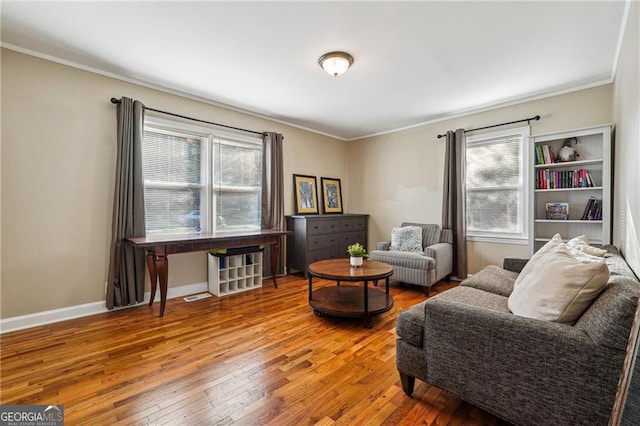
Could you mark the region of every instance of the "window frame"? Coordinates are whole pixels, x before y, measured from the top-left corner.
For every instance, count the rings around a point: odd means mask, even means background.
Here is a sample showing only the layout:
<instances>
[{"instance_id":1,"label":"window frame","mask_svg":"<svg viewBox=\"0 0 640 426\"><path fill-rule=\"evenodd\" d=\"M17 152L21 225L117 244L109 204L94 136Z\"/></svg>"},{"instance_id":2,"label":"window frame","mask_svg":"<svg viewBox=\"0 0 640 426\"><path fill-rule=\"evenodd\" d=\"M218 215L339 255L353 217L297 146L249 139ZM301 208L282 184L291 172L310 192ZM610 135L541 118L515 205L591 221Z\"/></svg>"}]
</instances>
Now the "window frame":
<instances>
[{"instance_id":1,"label":"window frame","mask_svg":"<svg viewBox=\"0 0 640 426\"><path fill-rule=\"evenodd\" d=\"M217 206L216 199L218 189L227 186L215 184L214 152L218 143L223 142L240 146L255 145L261 152L263 140L258 136L252 136L224 131L205 126L195 125L179 121L169 120L155 116L145 116L143 127L143 132L150 128L156 131L162 132L184 134L202 138L201 147L201 179L200 184L172 184L156 183L143 181L144 188L154 188L167 189L176 188L180 189L185 188L200 189L201 204L200 209L200 229L198 233L205 234L223 232L230 232L250 229L233 227L227 228L218 228L215 218L217 218ZM230 192L256 192L261 195L262 188L262 181L259 188L239 187ZM172 235L189 234L170 230L152 231L150 235ZM260 228L260 219L256 225Z\"/></svg>"},{"instance_id":2,"label":"window frame","mask_svg":"<svg viewBox=\"0 0 640 426\"><path fill-rule=\"evenodd\" d=\"M469 231L467 228L467 240L470 241L524 245L528 244L529 226L529 210L531 183L530 184L529 158L530 154L529 151L530 125L503 130L490 132L472 136L466 137L466 153L465 157L468 162L468 150L470 146L481 144L493 139L506 139L517 135L520 139L520 150L521 154L520 169L520 177L519 184L512 187L518 190L518 196L521 201L519 207L522 212L518 215L519 227L522 231L518 233L490 232L486 231ZM465 174L465 190L468 195L469 189ZM489 186L483 189L491 189Z\"/></svg>"}]
</instances>

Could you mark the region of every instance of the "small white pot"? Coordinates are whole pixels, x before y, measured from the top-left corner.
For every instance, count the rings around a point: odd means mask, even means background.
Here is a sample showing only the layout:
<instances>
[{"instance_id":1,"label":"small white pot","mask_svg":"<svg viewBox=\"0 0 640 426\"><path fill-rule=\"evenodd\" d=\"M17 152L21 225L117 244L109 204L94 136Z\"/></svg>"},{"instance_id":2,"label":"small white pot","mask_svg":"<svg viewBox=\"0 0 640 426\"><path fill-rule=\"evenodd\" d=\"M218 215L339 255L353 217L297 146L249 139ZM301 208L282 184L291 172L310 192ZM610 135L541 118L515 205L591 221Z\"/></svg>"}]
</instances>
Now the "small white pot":
<instances>
[{"instance_id":1,"label":"small white pot","mask_svg":"<svg viewBox=\"0 0 640 426\"><path fill-rule=\"evenodd\" d=\"M351 256L350 259L350 265L353 267L361 267L363 263L363 257L355 257Z\"/></svg>"}]
</instances>

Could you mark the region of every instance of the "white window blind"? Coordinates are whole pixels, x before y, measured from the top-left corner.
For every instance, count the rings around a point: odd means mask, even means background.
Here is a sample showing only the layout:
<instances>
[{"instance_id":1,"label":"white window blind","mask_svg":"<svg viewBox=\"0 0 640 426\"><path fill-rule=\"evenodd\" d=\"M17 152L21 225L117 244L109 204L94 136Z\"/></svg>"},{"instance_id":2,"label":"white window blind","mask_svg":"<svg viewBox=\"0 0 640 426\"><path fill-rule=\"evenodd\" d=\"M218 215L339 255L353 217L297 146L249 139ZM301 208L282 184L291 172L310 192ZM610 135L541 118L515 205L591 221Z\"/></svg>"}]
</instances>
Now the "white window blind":
<instances>
[{"instance_id":1,"label":"white window blind","mask_svg":"<svg viewBox=\"0 0 640 426\"><path fill-rule=\"evenodd\" d=\"M261 216L261 186L262 164L262 154L261 145L215 140L214 159L214 189L215 193L217 225L226 229L259 228Z\"/></svg>"},{"instance_id":2,"label":"white window blind","mask_svg":"<svg viewBox=\"0 0 640 426\"><path fill-rule=\"evenodd\" d=\"M206 232L245 229L255 229L260 228L262 156L261 140L257 138L243 138L233 135L225 136L207 129L195 128L177 123L173 125L159 125L154 122L145 122L143 145L143 166L145 197L146 230L148 235L155 234Z\"/></svg>"},{"instance_id":3,"label":"white window blind","mask_svg":"<svg viewBox=\"0 0 640 426\"><path fill-rule=\"evenodd\" d=\"M206 138L158 129L145 129L143 143L143 168L145 199L145 213L147 234L162 232L195 232L201 229L199 215L205 182L202 175L202 152Z\"/></svg>"},{"instance_id":4,"label":"white window blind","mask_svg":"<svg viewBox=\"0 0 640 426\"><path fill-rule=\"evenodd\" d=\"M526 239L527 229L526 223L527 203L525 187L527 183L525 161L526 154L525 143L528 137L528 127L467 138L466 161L467 225L468 236L480 239Z\"/></svg>"}]
</instances>

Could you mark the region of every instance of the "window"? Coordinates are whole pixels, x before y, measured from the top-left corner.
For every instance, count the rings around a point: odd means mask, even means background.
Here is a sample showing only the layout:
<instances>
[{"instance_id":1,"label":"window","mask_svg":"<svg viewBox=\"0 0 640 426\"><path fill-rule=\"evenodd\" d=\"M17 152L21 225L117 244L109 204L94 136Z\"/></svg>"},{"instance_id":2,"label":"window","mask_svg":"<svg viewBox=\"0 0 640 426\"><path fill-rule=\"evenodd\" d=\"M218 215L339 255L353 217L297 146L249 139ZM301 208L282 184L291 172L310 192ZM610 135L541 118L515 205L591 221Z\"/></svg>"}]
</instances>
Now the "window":
<instances>
[{"instance_id":1,"label":"window","mask_svg":"<svg viewBox=\"0 0 640 426\"><path fill-rule=\"evenodd\" d=\"M505 242L517 242L526 243L527 233L527 217L528 193L527 164L528 152L525 147L529 134L529 126L467 138L466 159L466 178L467 232L470 240Z\"/></svg>"},{"instance_id":2,"label":"window","mask_svg":"<svg viewBox=\"0 0 640 426\"><path fill-rule=\"evenodd\" d=\"M151 119L146 119L142 147L145 199L146 235L161 234L205 232L260 228L262 157L262 140L258 137L254 138L222 133L209 129Z\"/></svg>"}]
</instances>

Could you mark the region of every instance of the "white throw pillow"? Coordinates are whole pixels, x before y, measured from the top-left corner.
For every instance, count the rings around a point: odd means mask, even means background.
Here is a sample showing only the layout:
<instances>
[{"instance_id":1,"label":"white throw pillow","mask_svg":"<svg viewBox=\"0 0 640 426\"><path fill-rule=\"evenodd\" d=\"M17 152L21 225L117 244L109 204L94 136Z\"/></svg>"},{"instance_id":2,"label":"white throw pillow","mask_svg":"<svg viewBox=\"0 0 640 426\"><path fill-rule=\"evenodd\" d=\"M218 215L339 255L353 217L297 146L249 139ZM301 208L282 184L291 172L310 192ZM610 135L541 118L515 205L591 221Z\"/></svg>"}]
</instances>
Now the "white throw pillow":
<instances>
[{"instance_id":1,"label":"white throw pillow","mask_svg":"<svg viewBox=\"0 0 640 426\"><path fill-rule=\"evenodd\" d=\"M394 251L419 252L423 252L422 241L422 228L415 226L407 226L403 227L392 228L390 251Z\"/></svg>"},{"instance_id":2,"label":"white throw pillow","mask_svg":"<svg viewBox=\"0 0 640 426\"><path fill-rule=\"evenodd\" d=\"M580 236L576 237L567 242L567 244L572 251L575 250L585 253L592 256L604 257L608 250L601 249L591 246L585 234Z\"/></svg>"},{"instance_id":3,"label":"white throw pillow","mask_svg":"<svg viewBox=\"0 0 640 426\"><path fill-rule=\"evenodd\" d=\"M549 241L535 253L533 255L527 262L519 274L519 278L526 275L535 267L542 257L550 251L562 244L563 244L561 235L557 232ZM517 286L519 281L517 279L514 286Z\"/></svg>"},{"instance_id":4,"label":"white throw pillow","mask_svg":"<svg viewBox=\"0 0 640 426\"><path fill-rule=\"evenodd\" d=\"M517 278L513 291L508 300L508 306L512 313L520 316L569 324L575 323L592 302L602 291L606 286L610 275L604 259L599 258L574 255L565 243L560 243L546 251L525 274L525 269Z\"/></svg>"}]
</instances>

